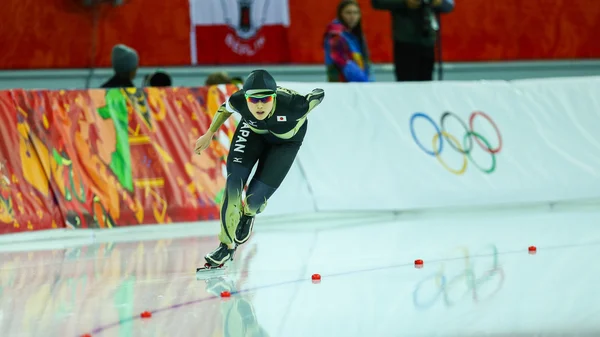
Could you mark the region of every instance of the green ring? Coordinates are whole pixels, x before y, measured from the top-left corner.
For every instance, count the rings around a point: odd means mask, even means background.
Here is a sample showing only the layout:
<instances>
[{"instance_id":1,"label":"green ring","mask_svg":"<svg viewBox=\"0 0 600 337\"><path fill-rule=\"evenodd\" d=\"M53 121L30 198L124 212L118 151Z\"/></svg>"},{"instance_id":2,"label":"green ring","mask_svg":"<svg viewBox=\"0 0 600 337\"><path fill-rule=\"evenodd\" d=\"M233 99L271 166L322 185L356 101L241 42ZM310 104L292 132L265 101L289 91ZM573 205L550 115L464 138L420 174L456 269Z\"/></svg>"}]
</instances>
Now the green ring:
<instances>
[{"instance_id":1,"label":"green ring","mask_svg":"<svg viewBox=\"0 0 600 337\"><path fill-rule=\"evenodd\" d=\"M485 173L490 174L495 171L496 167L496 161L495 154L490 152L490 153L492 157L492 166L488 169L487 170L478 165L476 161L474 161L472 157L470 152L465 154L469 157L469 161L481 171ZM463 143L472 135L481 140L491 152L492 149L491 144L481 135L479 133L472 131L470 131L465 134L463 141Z\"/></svg>"}]
</instances>

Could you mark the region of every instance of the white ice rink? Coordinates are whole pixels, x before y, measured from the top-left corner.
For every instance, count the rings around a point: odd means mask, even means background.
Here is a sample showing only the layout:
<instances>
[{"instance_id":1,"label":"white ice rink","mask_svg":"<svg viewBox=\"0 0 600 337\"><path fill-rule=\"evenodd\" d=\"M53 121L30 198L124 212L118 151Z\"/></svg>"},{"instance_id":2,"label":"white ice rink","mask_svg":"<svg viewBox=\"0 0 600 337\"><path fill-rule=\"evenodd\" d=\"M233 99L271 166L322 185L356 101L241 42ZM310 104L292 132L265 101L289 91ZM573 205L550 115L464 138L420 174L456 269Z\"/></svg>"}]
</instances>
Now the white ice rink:
<instances>
[{"instance_id":1,"label":"white ice rink","mask_svg":"<svg viewBox=\"0 0 600 337\"><path fill-rule=\"evenodd\" d=\"M65 232L31 234L46 240L16 242L17 236L6 236L0 240L0 337L11 337L143 336L154 337L279 336L283 337L426 336L600 336L600 207L593 205L588 207L541 208L470 213L347 215L318 220L297 218L257 219L255 233L249 242L238 250L234 269L224 278L207 282L196 279L195 268L203 264L203 255L216 247L217 223L145 227L84 234ZM313 284L310 276L316 272L322 275L321 283ZM414 259L424 259L424 267L418 270L413 264ZM219 298L222 290L232 291L229 299ZM529 255L527 247L537 245L537 254ZM152 318L139 318L144 310L152 313Z\"/></svg>"}]
</instances>

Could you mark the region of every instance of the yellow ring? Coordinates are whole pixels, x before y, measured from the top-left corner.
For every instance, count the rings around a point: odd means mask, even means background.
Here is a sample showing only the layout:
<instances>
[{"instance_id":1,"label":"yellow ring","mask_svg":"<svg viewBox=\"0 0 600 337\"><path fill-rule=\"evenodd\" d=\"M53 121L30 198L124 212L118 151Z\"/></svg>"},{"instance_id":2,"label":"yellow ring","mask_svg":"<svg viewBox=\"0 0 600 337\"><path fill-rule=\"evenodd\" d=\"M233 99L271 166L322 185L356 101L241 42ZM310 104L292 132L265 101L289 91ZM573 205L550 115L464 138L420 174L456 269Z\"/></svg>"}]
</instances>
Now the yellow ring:
<instances>
[{"instance_id":1,"label":"yellow ring","mask_svg":"<svg viewBox=\"0 0 600 337\"><path fill-rule=\"evenodd\" d=\"M467 162L468 158L457 139L453 136L442 130L441 134L454 143L463 155L463 164L461 168L457 170L451 168L442 160L436 147L437 142L439 137L439 133L435 133L433 137L432 143L433 151L435 156L442 166L450 172L457 175L461 175L465 173L467 168Z\"/></svg>"},{"instance_id":2,"label":"yellow ring","mask_svg":"<svg viewBox=\"0 0 600 337\"><path fill-rule=\"evenodd\" d=\"M465 271L469 269L470 265L470 261L469 257L470 257L469 251L467 247L458 247L455 249L462 253L463 257L465 261ZM440 269L437 274L435 279L437 287L441 287L442 285L441 280L444 275L445 270L444 269L445 265L443 263L440 267ZM464 279L464 274L463 277Z\"/></svg>"}]
</instances>

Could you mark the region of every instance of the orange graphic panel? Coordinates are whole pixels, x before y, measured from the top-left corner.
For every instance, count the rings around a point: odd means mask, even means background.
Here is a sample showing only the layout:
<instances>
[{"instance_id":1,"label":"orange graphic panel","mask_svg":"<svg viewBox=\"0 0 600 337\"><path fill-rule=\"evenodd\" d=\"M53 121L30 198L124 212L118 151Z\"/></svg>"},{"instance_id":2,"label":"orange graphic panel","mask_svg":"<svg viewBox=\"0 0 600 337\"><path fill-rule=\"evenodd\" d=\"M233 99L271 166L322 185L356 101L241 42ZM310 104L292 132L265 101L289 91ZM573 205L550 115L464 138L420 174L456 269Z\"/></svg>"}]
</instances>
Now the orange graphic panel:
<instances>
[{"instance_id":1,"label":"orange graphic panel","mask_svg":"<svg viewBox=\"0 0 600 337\"><path fill-rule=\"evenodd\" d=\"M222 127L218 139L199 157L192 152L195 140L207 130L217 107L239 88L232 85L206 88L165 88L55 91L32 91L18 90L1 92L0 99L1 163L0 233L56 227L83 228L111 228L117 226L217 219L220 200L225 181L224 166L229 147L229 140L237 125L237 119L231 118Z\"/></svg>"},{"instance_id":2,"label":"orange graphic panel","mask_svg":"<svg viewBox=\"0 0 600 337\"><path fill-rule=\"evenodd\" d=\"M30 117L35 113L26 107L17 105L15 97L22 95L22 91L0 91L0 234L63 227L63 217L56 201L48 178L50 153L45 145L45 139L39 137ZM38 91L29 93L35 96L43 96L44 92ZM43 123L43 117L38 120Z\"/></svg>"}]
</instances>

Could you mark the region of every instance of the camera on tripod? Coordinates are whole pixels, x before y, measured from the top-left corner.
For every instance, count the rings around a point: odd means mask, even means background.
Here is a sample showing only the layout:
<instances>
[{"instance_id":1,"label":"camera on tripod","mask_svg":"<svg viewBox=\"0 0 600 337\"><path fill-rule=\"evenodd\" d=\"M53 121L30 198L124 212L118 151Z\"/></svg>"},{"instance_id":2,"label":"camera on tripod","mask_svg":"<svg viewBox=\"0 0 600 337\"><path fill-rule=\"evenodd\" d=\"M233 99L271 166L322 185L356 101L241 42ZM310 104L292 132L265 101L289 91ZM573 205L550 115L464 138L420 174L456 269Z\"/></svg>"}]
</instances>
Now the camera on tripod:
<instances>
[{"instance_id":1,"label":"camera on tripod","mask_svg":"<svg viewBox=\"0 0 600 337\"><path fill-rule=\"evenodd\" d=\"M434 11L432 7L432 0L421 0L421 10L423 14L423 21L422 32L423 36L428 36L433 33L437 32L439 28L438 23L434 15Z\"/></svg>"}]
</instances>

